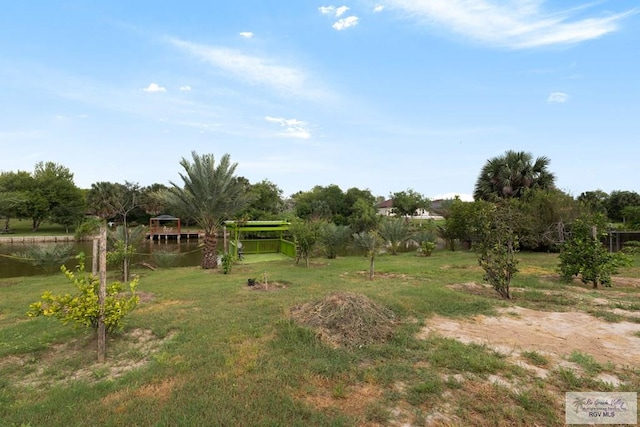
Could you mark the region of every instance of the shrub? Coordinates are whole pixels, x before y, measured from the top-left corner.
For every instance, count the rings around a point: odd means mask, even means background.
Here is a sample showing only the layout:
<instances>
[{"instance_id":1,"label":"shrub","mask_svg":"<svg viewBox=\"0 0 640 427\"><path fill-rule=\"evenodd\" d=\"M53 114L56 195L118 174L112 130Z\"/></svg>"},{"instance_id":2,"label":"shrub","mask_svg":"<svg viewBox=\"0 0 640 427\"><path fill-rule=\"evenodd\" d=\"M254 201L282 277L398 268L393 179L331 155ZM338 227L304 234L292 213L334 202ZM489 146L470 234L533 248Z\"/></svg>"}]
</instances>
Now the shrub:
<instances>
[{"instance_id":1,"label":"shrub","mask_svg":"<svg viewBox=\"0 0 640 427\"><path fill-rule=\"evenodd\" d=\"M597 288L599 283L611 287L611 275L617 273L617 268L626 265L630 262L629 258L622 253L609 253L600 240L606 232L606 225L604 216L599 214L591 216L584 216L576 220L572 226L572 232L570 237L564 244L559 257L560 261L557 269L565 281L571 281L574 276L579 276L583 283L593 283L593 287Z\"/></svg>"},{"instance_id":2,"label":"shrub","mask_svg":"<svg viewBox=\"0 0 640 427\"><path fill-rule=\"evenodd\" d=\"M97 331L100 311L99 300L99 279L95 276L85 272L84 255L78 255L79 263L74 272L62 265L61 270L78 291L75 295L67 294L54 295L48 291L43 294L40 301L30 304L30 309L27 313L28 317L48 316L55 317L65 324L72 322L79 326L91 327ZM129 283L130 295L126 296L122 292L122 286L120 282L115 282L107 286L105 302L105 324L107 333L118 331L122 329L122 319L139 304L139 297L134 293L138 282L137 278Z\"/></svg>"}]
</instances>

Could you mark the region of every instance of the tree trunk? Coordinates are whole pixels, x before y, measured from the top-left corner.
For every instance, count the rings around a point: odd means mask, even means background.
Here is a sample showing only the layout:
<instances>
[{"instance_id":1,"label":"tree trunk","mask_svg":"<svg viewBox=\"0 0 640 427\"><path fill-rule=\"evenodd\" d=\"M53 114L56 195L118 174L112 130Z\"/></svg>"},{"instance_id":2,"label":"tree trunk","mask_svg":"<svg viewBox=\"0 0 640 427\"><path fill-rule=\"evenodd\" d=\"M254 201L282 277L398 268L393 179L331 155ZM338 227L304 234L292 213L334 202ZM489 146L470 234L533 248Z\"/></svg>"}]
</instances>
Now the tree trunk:
<instances>
[{"instance_id":1,"label":"tree trunk","mask_svg":"<svg viewBox=\"0 0 640 427\"><path fill-rule=\"evenodd\" d=\"M369 275L369 279L372 280L374 279L374 270L375 258L373 255L370 259L370 266Z\"/></svg>"},{"instance_id":2,"label":"tree trunk","mask_svg":"<svg viewBox=\"0 0 640 427\"><path fill-rule=\"evenodd\" d=\"M4 229L5 232L8 232L9 230L10 222L10 218L8 215L5 220Z\"/></svg>"},{"instance_id":3,"label":"tree trunk","mask_svg":"<svg viewBox=\"0 0 640 427\"><path fill-rule=\"evenodd\" d=\"M205 232L204 240L203 253L202 268L207 269L213 269L217 268L218 264L217 255L217 237L215 232Z\"/></svg>"}]
</instances>

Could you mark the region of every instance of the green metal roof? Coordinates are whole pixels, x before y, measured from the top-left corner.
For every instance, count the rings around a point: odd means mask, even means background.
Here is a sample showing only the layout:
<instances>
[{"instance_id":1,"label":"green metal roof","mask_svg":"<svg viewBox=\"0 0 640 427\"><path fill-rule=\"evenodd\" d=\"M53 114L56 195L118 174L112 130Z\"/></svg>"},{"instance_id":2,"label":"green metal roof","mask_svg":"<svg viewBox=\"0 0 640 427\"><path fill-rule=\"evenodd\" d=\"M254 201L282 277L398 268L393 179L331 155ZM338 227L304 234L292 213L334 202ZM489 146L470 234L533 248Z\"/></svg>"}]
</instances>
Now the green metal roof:
<instances>
[{"instance_id":1,"label":"green metal roof","mask_svg":"<svg viewBox=\"0 0 640 427\"><path fill-rule=\"evenodd\" d=\"M225 221L224 224L226 227L240 231L269 231L288 230L291 224L290 222L281 220L279 221Z\"/></svg>"}]
</instances>

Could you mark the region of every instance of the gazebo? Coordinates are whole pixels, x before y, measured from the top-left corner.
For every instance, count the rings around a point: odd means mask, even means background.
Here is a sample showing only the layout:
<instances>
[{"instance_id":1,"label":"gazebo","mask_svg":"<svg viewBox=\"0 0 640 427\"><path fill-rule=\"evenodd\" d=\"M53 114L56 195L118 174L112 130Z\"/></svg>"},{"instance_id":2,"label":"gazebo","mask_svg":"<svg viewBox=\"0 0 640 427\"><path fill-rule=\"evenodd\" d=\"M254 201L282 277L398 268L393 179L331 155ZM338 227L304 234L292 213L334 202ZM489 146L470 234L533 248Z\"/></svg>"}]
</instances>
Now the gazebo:
<instances>
[{"instance_id":1,"label":"gazebo","mask_svg":"<svg viewBox=\"0 0 640 427\"><path fill-rule=\"evenodd\" d=\"M224 235L226 241L227 231L229 232L229 242L225 241L225 247L232 255L237 256L239 247L243 248L241 253L248 254L281 253L295 258L296 251L295 244L283 238L283 232L288 231L291 224L287 221L224 221L225 231ZM261 238L241 239L241 233L253 234L262 233L270 235L269 237Z\"/></svg>"},{"instance_id":2,"label":"gazebo","mask_svg":"<svg viewBox=\"0 0 640 427\"><path fill-rule=\"evenodd\" d=\"M181 234L181 223L180 218L169 215L160 215L150 219L149 228L149 238L152 242L154 239L154 235L158 237L158 241L164 236L166 241L169 237L176 237L179 241Z\"/></svg>"}]
</instances>

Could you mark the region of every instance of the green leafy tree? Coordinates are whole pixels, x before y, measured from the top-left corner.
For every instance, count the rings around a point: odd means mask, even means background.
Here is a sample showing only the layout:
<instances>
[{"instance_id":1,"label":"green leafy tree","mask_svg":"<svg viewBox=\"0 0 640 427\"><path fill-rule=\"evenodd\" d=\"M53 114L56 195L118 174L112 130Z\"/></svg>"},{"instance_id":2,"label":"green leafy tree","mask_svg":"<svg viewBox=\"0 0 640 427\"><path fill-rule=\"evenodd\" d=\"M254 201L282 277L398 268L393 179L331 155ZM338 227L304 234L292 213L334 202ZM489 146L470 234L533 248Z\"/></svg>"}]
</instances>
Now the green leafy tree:
<instances>
[{"instance_id":1,"label":"green leafy tree","mask_svg":"<svg viewBox=\"0 0 640 427\"><path fill-rule=\"evenodd\" d=\"M555 176L548 169L550 161L546 156L539 157L534 160L531 153L521 151L517 152L510 150L503 155L489 159L483 167L476 182L474 193L474 200L498 201L504 199L522 197L528 189L554 189Z\"/></svg>"},{"instance_id":2,"label":"green leafy tree","mask_svg":"<svg viewBox=\"0 0 640 427\"><path fill-rule=\"evenodd\" d=\"M140 191L140 195L139 206L144 212L150 215L156 216L167 212L168 208L166 202L165 193L168 189L165 185L156 183L149 186L143 187Z\"/></svg>"},{"instance_id":3,"label":"green leafy tree","mask_svg":"<svg viewBox=\"0 0 640 427\"><path fill-rule=\"evenodd\" d=\"M518 250L518 238L510 224L514 223L512 210L504 207L493 206L489 208L481 210L474 226L474 233L477 238L472 246L478 255L478 262L485 272L484 277L502 298L511 299L510 284L513 277L518 271L517 266L518 262L515 255Z\"/></svg>"},{"instance_id":4,"label":"green leafy tree","mask_svg":"<svg viewBox=\"0 0 640 427\"><path fill-rule=\"evenodd\" d=\"M329 259L333 259L337 258L339 252L345 248L351 236L352 232L349 226L336 225L333 223L327 223L322 228L320 232L320 242L324 250L325 254Z\"/></svg>"},{"instance_id":5,"label":"green leafy tree","mask_svg":"<svg viewBox=\"0 0 640 427\"><path fill-rule=\"evenodd\" d=\"M618 222L624 222L625 218L623 212L625 208L632 206L640 206L640 194L632 191L612 191L609 197L606 204L608 217L613 221Z\"/></svg>"},{"instance_id":6,"label":"green leafy tree","mask_svg":"<svg viewBox=\"0 0 640 427\"><path fill-rule=\"evenodd\" d=\"M430 205L430 200L412 189L398 192L391 194L392 206L392 213L399 218L412 217L418 215L419 211L428 209Z\"/></svg>"},{"instance_id":7,"label":"green leafy tree","mask_svg":"<svg viewBox=\"0 0 640 427\"><path fill-rule=\"evenodd\" d=\"M192 161L183 158L180 164L184 170L180 175L182 182L181 186L170 181L171 186L166 194L168 203L172 206L177 206L180 211L184 212L198 224L204 231L203 254L202 267L206 269L218 268L217 240L217 233L221 228L224 221L231 218L247 206L250 199L245 187L234 175L238 163L232 163L228 154L223 155L217 165L212 154L199 155L194 151L192 155Z\"/></svg>"},{"instance_id":8,"label":"green leafy tree","mask_svg":"<svg viewBox=\"0 0 640 427\"><path fill-rule=\"evenodd\" d=\"M321 219L327 220L333 222L338 225L346 225L346 213L345 194L338 185L330 185L328 186L315 186L311 191L295 193L292 197L294 204L294 211L296 216L304 220Z\"/></svg>"},{"instance_id":9,"label":"green leafy tree","mask_svg":"<svg viewBox=\"0 0 640 427\"><path fill-rule=\"evenodd\" d=\"M19 206L25 203L26 199L21 193L15 192L10 192L0 191L0 218L4 217L4 223L1 230L3 232L10 232L10 220L11 218L19 208Z\"/></svg>"},{"instance_id":10,"label":"green leafy tree","mask_svg":"<svg viewBox=\"0 0 640 427\"><path fill-rule=\"evenodd\" d=\"M370 262L369 267L369 280L373 280L375 275L375 261L376 257L381 250L384 243L384 241L375 229L371 231L365 231L353 234L353 243L355 247L364 250Z\"/></svg>"},{"instance_id":11,"label":"green leafy tree","mask_svg":"<svg viewBox=\"0 0 640 427\"><path fill-rule=\"evenodd\" d=\"M564 280L570 281L575 277L579 277L583 283L592 283L595 289L600 285L611 286L611 275L616 273L618 268L629 263L629 258L622 253L609 253L601 241L607 234L607 225L606 218L601 214L595 215L585 215L575 220L571 227L571 235L563 246L559 256L559 263L558 270Z\"/></svg>"},{"instance_id":12,"label":"green leafy tree","mask_svg":"<svg viewBox=\"0 0 640 427\"><path fill-rule=\"evenodd\" d=\"M326 224L326 222L321 220L309 220L305 221L300 219L293 220L289 229L296 245L298 255L296 261L297 264L302 257L305 261L305 266L309 268L311 255L317 243L321 239L322 231Z\"/></svg>"},{"instance_id":13,"label":"green leafy tree","mask_svg":"<svg viewBox=\"0 0 640 427\"><path fill-rule=\"evenodd\" d=\"M75 272L70 270L65 267L61 267L64 274L77 290L75 294L63 294L55 295L48 291L43 294L40 301L32 303L27 314L30 318L41 316L54 317L66 324L71 322L80 326L90 327L97 331L100 314L99 295L99 282L98 278L85 272L84 263L84 255L78 256L79 262ZM130 294L126 295L120 282L115 282L107 287L105 303L105 323L107 334L122 330L124 317L132 311L139 303L139 298L135 291L139 281L135 279L129 283Z\"/></svg>"},{"instance_id":14,"label":"green leafy tree","mask_svg":"<svg viewBox=\"0 0 640 427\"><path fill-rule=\"evenodd\" d=\"M119 219L122 223L122 227L119 233L122 237L121 242L121 247L119 252L124 256L122 265L123 267L123 279L126 283L129 278L129 266L130 258L127 254L133 249L130 244L131 237L128 218L130 213L139 207L141 202L141 189L138 184L125 181L125 184L106 182L100 182L93 184L87 195L87 202L92 212L101 218L106 219L114 218Z\"/></svg>"},{"instance_id":15,"label":"green leafy tree","mask_svg":"<svg viewBox=\"0 0 640 427\"><path fill-rule=\"evenodd\" d=\"M626 206L622 211L623 216L625 220L625 224L626 228L628 228L636 230L640 229L640 206Z\"/></svg>"},{"instance_id":16,"label":"green leafy tree","mask_svg":"<svg viewBox=\"0 0 640 427\"><path fill-rule=\"evenodd\" d=\"M447 233L441 236L449 242L448 245L451 250L455 250L455 241L461 241L469 247L482 236L477 236L477 232L481 227L480 220L486 216L485 210L494 209L494 205L485 201L465 202L457 198L451 205L444 226L439 227L440 233Z\"/></svg>"},{"instance_id":17,"label":"green leafy tree","mask_svg":"<svg viewBox=\"0 0 640 427\"><path fill-rule=\"evenodd\" d=\"M574 198L558 189L531 189L522 198L514 198L503 201L502 205L508 204L513 211L518 213L518 222L512 225L518 235L521 248L532 250L558 250L559 246L565 239L565 225L573 222L580 214L580 205Z\"/></svg>"},{"instance_id":18,"label":"green leafy tree","mask_svg":"<svg viewBox=\"0 0 640 427\"><path fill-rule=\"evenodd\" d=\"M397 255L399 248L411 238L411 230L408 223L399 217L398 219L385 219L380 223L378 231L380 237L384 240L392 255Z\"/></svg>"},{"instance_id":19,"label":"green leafy tree","mask_svg":"<svg viewBox=\"0 0 640 427\"><path fill-rule=\"evenodd\" d=\"M371 200L367 198L357 198L350 209L350 214L348 218L348 222L353 231L357 232L375 230L378 226L382 217L378 213L375 207L375 199Z\"/></svg>"},{"instance_id":20,"label":"green leafy tree","mask_svg":"<svg viewBox=\"0 0 640 427\"><path fill-rule=\"evenodd\" d=\"M130 267L132 260L146 238L147 227L143 226L139 226L127 229L123 226L117 226L116 229L108 233L108 240L110 249L107 253L107 263L114 265L118 265L121 267L122 277L125 283L128 282Z\"/></svg>"},{"instance_id":21,"label":"green leafy tree","mask_svg":"<svg viewBox=\"0 0 640 427\"><path fill-rule=\"evenodd\" d=\"M32 187L27 190L26 217L31 218L33 231L37 231L44 220L60 220L68 226L78 224L84 211L83 195L81 190L73 183L73 174L65 167L52 162L38 162L33 173Z\"/></svg>"},{"instance_id":22,"label":"green leafy tree","mask_svg":"<svg viewBox=\"0 0 640 427\"><path fill-rule=\"evenodd\" d=\"M267 220L278 219L283 213L285 205L282 196L282 190L275 184L268 180L264 180L248 186L248 191L251 200L246 209L239 216L245 217L249 220Z\"/></svg>"},{"instance_id":23,"label":"green leafy tree","mask_svg":"<svg viewBox=\"0 0 640 427\"><path fill-rule=\"evenodd\" d=\"M607 204L609 196L607 193L601 190L597 190L593 191L589 191L581 193L577 200L583 210L588 213L593 214L607 214Z\"/></svg>"}]
</instances>

